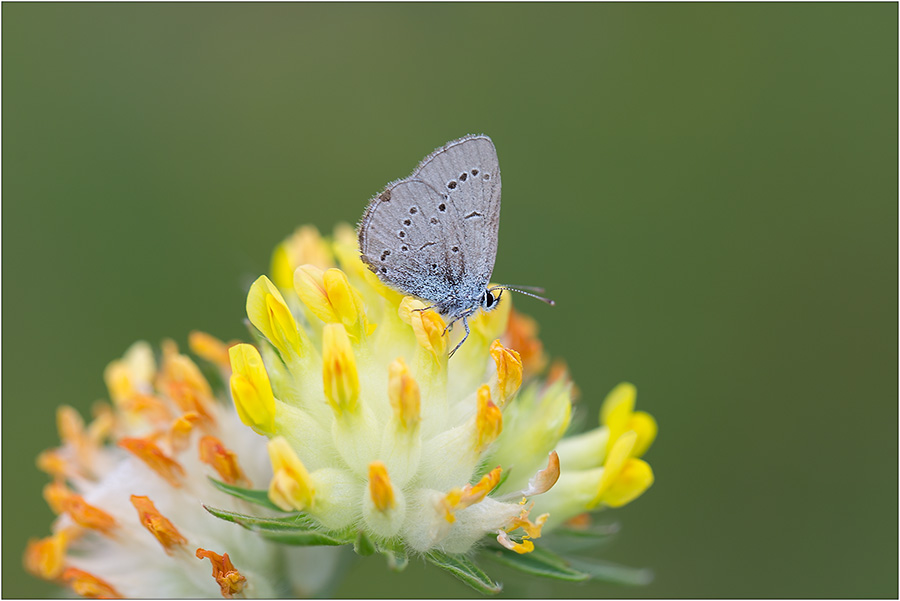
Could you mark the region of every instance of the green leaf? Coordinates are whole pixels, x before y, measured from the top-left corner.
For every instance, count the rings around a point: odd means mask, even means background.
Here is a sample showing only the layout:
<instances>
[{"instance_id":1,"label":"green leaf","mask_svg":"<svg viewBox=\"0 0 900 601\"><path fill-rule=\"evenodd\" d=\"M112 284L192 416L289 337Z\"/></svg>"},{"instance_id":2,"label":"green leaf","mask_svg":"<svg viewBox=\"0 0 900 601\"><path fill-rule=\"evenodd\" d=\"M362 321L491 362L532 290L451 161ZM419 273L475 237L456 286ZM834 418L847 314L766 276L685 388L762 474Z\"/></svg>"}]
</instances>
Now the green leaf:
<instances>
[{"instance_id":1,"label":"green leaf","mask_svg":"<svg viewBox=\"0 0 900 601\"><path fill-rule=\"evenodd\" d=\"M541 547L537 547L530 553L520 554L504 548L487 552L486 555L497 562L533 575L561 580L576 582L582 581L592 578L589 574L573 569L565 559Z\"/></svg>"},{"instance_id":2,"label":"green leaf","mask_svg":"<svg viewBox=\"0 0 900 601\"><path fill-rule=\"evenodd\" d=\"M347 544L352 541L347 537L341 536L334 536L330 533L326 533L313 530L308 530L304 531L285 531L281 532L273 531L265 531L260 533L266 539L283 544L295 546L339 546Z\"/></svg>"},{"instance_id":3,"label":"green leaf","mask_svg":"<svg viewBox=\"0 0 900 601\"><path fill-rule=\"evenodd\" d=\"M450 554L439 551L432 551L425 555L427 561L438 567L447 571L474 589L485 594L498 594L502 589L502 585L493 580L476 565L463 555Z\"/></svg>"},{"instance_id":4,"label":"green leaf","mask_svg":"<svg viewBox=\"0 0 900 601\"><path fill-rule=\"evenodd\" d=\"M360 530L357 534L357 536L354 542L354 551L361 556L370 556L375 553L376 549L374 544L364 532Z\"/></svg>"},{"instance_id":5,"label":"green leaf","mask_svg":"<svg viewBox=\"0 0 900 601\"><path fill-rule=\"evenodd\" d=\"M347 533L334 532L320 529L308 516L299 513L290 516L277 518L253 516L211 507L203 505L207 511L218 518L237 524L249 530L260 533L268 539L286 544L306 546L317 545L333 546L347 544L353 542L353 536Z\"/></svg>"},{"instance_id":6,"label":"green leaf","mask_svg":"<svg viewBox=\"0 0 900 601\"><path fill-rule=\"evenodd\" d=\"M314 528L315 524L308 516L298 513L283 517L252 516L240 513L204 505L203 507L211 514L221 519L238 524L250 530L259 531L269 531L302 530Z\"/></svg>"},{"instance_id":7,"label":"green leaf","mask_svg":"<svg viewBox=\"0 0 900 601\"><path fill-rule=\"evenodd\" d=\"M590 575L593 579L613 584L633 586L641 586L649 584L653 579L653 571L646 568L632 568L598 560L583 558L571 558L570 561L573 567Z\"/></svg>"},{"instance_id":8,"label":"green leaf","mask_svg":"<svg viewBox=\"0 0 900 601\"><path fill-rule=\"evenodd\" d=\"M222 482L210 477L209 479L216 488L232 496L269 509L283 513L287 513L269 500L267 491L247 489Z\"/></svg>"}]
</instances>

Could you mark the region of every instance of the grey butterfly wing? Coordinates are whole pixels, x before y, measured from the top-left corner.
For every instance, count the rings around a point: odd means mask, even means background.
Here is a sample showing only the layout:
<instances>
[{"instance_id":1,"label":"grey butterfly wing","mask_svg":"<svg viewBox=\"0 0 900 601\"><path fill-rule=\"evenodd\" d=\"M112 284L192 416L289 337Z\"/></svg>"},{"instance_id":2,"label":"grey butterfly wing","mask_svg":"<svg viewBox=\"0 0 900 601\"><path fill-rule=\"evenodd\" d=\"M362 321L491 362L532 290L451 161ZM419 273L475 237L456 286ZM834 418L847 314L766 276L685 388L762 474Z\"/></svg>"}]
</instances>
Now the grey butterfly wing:
<instances>
[{"instance_id":1,"label":"grey butterfly wing","mask_svg":"<svg viewBox=\"0 0 900 601\"><path fill-rule=\"evenodd\" d=\"M483 135L474 135L453 141L435 151L421 162L409 179L423 181L442 194L447 195L447 204L455 219L459 233L461 248L465 249L467 262L462 285L463 293L477 298L489 282L496 258L501 195L501 178L496 150L490 138Z\"/></svg>"},{"instance_id":2,"label":"grey butterfly wing","mask_svg":"<svg viewBox=\"0 0 900 601\"><path fill-rule=\"evenodd\" d=\"M389 185L384 192L371 201L359 227L359 240L362 260L384 281L405 292L440 305L449 305L465 271L465 258L458 228L445 196L423 181L406 179Z\"/></svg>"}]
</instances>

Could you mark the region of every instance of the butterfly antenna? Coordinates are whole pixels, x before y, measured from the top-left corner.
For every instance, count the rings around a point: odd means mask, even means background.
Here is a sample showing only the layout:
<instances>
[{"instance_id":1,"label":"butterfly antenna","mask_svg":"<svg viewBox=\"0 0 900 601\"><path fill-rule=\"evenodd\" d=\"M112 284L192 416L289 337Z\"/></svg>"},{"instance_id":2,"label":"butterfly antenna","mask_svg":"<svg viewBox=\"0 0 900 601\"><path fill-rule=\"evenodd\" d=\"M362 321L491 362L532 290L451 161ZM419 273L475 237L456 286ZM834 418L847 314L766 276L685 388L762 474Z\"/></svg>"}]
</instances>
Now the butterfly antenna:
<instances>
[{"instance_id":1,"label":"butterfly antenna","mask_svg":"<svg viewBox=\"0 0 900 601\"><path fill-rule=\"evenodd\" d=\"M528 291L533 293L542 294L545 292L545 289L541 287L524 285L517 285L507 285L508 289L513 289L517 291Z\"/></svg>"},{"instance_id":2,"label":"butterfly antenna","mask_svg":"<svg viewBox=\"0 0 900 601\"><path fill-rule=\"evenodd\" d=\"M497 285L488 289L489 291L498 290L505 290L514 291L536 299L546 303L551 306L555 306L555 301L551 299L517 288L511 286L501 285ZM543 289L533 288L535 287L527 287L537 289L543 291Z\"/></svg>"}]
</instances>

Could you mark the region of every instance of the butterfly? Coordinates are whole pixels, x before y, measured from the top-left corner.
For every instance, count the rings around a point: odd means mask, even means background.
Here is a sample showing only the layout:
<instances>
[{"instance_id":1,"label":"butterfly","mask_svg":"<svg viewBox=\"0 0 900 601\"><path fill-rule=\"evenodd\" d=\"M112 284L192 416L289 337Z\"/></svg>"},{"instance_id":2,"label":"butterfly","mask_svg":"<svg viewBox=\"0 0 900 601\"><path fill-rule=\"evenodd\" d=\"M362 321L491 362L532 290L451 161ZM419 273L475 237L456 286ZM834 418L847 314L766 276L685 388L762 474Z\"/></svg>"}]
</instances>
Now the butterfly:
<instances>
[{"instance_id":1,"label":"butterfly","mask_svg":"<svg viewBox=\"0 0 900 601\"><path fill-rule=\"evenodd\" d=\"M501 191L501 181L498 158L493 142L486 135L470 135L450 142L428 155L408 177L391 183L369 202L358 228L358 235L362 261L386 284L431 304L423 310L435 309L449 320L445 332L457 321L463 321L465 335L450 353L451 357L466 340L470 332L468 320L479 308L490 311L498 307L503 290L513 290L553 304L551 300L508 286L489 286L497 252Z\"/></svg>"}]
</instances>

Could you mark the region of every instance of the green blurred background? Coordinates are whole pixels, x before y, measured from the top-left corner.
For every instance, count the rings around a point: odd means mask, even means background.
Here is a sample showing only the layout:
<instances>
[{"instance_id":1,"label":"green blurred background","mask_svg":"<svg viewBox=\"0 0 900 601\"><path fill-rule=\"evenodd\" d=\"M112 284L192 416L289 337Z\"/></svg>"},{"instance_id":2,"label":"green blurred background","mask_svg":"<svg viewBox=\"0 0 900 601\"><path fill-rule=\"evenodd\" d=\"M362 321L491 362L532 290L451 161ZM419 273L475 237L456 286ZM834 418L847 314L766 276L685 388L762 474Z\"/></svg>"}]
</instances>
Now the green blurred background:
<instances>
[{"instance_id":1,"label":"green blurred background","mask_svg":"<svg viewBox=\"0 0 900 601\"><path fill-rule=\"evenodd\" d=\"M560 305L555 310L520 297L517 306L539 319L547 349L569 362L591 421L606 391L624 378L639 385L639 407L657 416L661 434L647 457L658 478L647 494L617 514L624 531L600 556L657 573L650 587L634 589L537 581L511 592L546 597L896 597L898 593L897 184L897 4L77 4L3 4L3 408L3 597L47 596L55 589L23 573L20 554L29 536L47 535L52 515L39 496L46 477L34 468L34 455L55 443L54 408L64 402L84 410L104 394L102 368L136 339L180 341L195 327L225 338L247 336L242 324L245 289L267 267L271 248L297 225L357 221L369 197L408 172L433 148L469 132L485 132L494 138L503 168L504 202L495 280L544 285ZM451 578L417 563L398 576L373 557L336 592L341 596L466 596L470 592Z\"/></svg>"}]
</instances>

